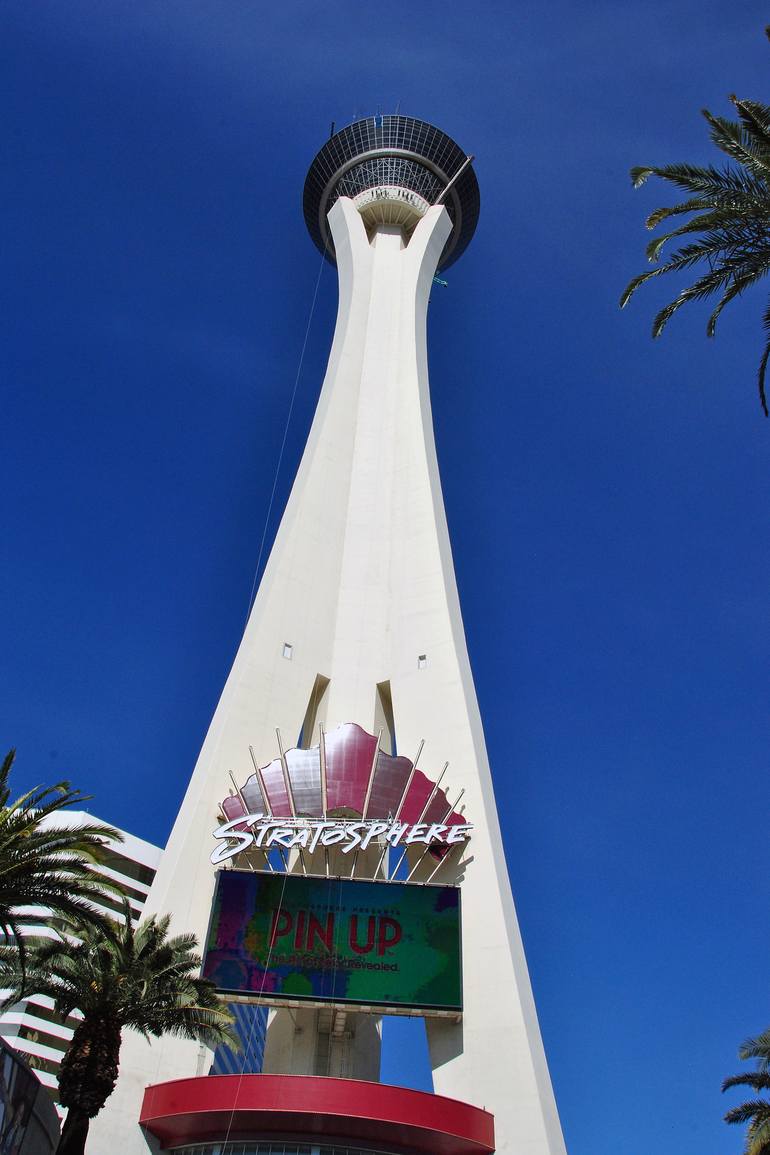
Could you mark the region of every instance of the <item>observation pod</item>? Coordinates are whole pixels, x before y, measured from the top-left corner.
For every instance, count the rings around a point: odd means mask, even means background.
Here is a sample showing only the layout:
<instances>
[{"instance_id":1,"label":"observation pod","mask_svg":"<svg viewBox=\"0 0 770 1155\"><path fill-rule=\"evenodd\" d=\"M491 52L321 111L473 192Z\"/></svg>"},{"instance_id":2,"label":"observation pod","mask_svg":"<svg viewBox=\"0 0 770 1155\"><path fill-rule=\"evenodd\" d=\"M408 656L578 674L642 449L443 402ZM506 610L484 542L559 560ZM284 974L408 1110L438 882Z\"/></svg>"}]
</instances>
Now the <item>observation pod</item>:
<instances>
[{"instance_id":1,"label":"observation pod","mask_svg":"<svg viewBox=\"0 0 770 1155\"><path fill-rule=\"evenodd\" d=\"M389 115L359 120L332 135L313 160L305 182L303 204L306 225L315 244L332 262L335 258L334 240L329 225L328 214L339 197L351 198L371 237L379 224L400 226L408 238L431 206L444 202L452 227L436 266L442 271L459 258L471 240L478 222L480 195L471 160L449 136L428 123L407 116Z\"/></svg>"},{"instance_id":2,"label":"observation pod","mask_svg":"<svg viewBox=\"0 0 770 1155\"><path fill-rule=\"evenodd\" d=\"M407 116L383 116L357 121L331 136L312 162L304 187L304 215L313 242L339 273L339 307L328 363L308 441L241 641L144 909L146 914L170 913L174 933L194 932L205 951L204 968L226 1000L269 1009L263 1063L211 1078L212 1054L188 1040L125 1038L117 1090L93 1124L89 1155L102 1155L119 1141L124 1155L168 1150L223 1155L325 1155L329 1148L394 1155L565 1155L507 872L488 759L463 628L433 433L428 373L427 312L435 275L458 259L472 238L479 215L479 190L471 158L443 131ZM396 1013L424 1020L434 1094L380 1083L381 1016Z\"/></svg>"}]
</instances>

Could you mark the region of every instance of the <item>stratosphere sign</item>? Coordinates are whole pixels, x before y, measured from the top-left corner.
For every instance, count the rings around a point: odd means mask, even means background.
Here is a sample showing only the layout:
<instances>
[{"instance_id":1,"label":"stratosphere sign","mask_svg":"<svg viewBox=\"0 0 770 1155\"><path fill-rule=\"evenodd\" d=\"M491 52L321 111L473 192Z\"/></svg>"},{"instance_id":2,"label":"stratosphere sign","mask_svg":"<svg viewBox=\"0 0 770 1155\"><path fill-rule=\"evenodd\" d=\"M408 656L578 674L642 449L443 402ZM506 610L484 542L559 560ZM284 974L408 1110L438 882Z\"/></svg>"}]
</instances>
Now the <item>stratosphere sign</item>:
<instances>
[{"instance_id":1,"label":"stratosphere sign","mask_svg":"<svg viewBox=\"0 0 770 1155\"><path fill-rule=\"evenodd\" d=\"M313 1002L356 1005L389 1012L414 1010L426 1014L459 1013L462 1009L460 926L460 896L458 888L230 870L219 872L201 975L213 982L222 995L280 1005Z\"/></svg>"},{"instance_id":2,"label":"stratosphere sign","mask_svg":"<svg viewBox=\"0 0 770 1155\"><path fill-rule=\"evenodd\" d=\"M304 850L311 854L318 848L336 847L346 854L359 850L364 851L373 843L381 839L392 848L420 843L434 850L452 847L469 839L473 826L466 823L453 824L430 822L409 823L391 819L364 820L269 817L262 814L245 814L227 821L213 830L213 837L220 842L209 857L214 866L254 847L265 850L275 847Z\"/></svg>"}]
</instances>

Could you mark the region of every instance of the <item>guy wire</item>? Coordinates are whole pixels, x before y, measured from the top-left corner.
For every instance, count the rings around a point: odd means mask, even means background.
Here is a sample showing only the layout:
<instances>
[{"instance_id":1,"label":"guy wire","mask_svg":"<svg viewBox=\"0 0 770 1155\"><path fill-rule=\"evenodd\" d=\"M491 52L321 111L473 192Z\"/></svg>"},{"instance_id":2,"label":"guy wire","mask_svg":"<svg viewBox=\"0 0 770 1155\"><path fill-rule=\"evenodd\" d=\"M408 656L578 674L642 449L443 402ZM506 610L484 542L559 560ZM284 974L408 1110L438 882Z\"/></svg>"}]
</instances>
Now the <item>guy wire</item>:
<instances>
[{"instance_id":1,"label":"guy wire","mask_svg":"<svg viewBox=\"0 0 770 1155\"><path fill-rule=\"evenodd\" d=\"M303 342L281 443L259 548L244 626L245 631L254 602L269 522L274 502L278 480L302 369L311 326L314 314L320 282L327 250L327 244L325 244L320 263Z\"/></svg>"}]
</instances>

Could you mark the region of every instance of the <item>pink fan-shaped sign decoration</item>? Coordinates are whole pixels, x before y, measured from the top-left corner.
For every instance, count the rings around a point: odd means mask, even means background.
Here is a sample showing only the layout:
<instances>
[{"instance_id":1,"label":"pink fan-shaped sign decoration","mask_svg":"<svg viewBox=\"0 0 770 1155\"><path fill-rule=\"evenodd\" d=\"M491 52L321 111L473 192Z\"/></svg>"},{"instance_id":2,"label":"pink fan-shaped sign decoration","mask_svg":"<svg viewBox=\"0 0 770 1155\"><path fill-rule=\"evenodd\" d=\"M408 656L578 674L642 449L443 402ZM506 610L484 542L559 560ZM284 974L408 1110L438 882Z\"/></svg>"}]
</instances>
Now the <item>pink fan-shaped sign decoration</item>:
<instances>
[{"instance_id":1,"label":"pink fan-shaped sign decoration","mask_svg":"<svg viewBox=\"0 0 770 1155\"><path fill-rule=\"evenodd\" d=\"M389 755L378 748L377 739L355 723L344 723L324 736L326 790L326 806L324 810L321 751L318 745L308 749L291 749L285 752L286 773L279 757L248 778L239 791L247 810L237 795L231 795L222 802L223 812L230 821L244 814L269 813L276 817L291 817L293 808L295 816L311 818L355 817L416 823L442 823L448 826L463 824L468 820L457 811L451 810L446 794L406 757ZM290 799L286 782L287 776L291 793Z\"/></svg>"}]
</instances>

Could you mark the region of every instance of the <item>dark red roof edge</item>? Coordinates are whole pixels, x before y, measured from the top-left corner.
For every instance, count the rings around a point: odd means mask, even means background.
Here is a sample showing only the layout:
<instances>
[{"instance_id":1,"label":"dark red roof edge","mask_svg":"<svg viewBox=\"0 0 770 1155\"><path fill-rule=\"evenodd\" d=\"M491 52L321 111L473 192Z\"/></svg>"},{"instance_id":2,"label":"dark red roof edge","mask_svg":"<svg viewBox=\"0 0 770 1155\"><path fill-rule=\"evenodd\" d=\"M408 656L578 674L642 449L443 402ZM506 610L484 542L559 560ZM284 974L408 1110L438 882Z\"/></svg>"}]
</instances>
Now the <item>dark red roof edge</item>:
<instances>
[{"instance_id":1,"label":"dark red roof edge","mask_svg":"<svg viewBox=\"0 0 770 1155\"><path fill-rule=\"evenodd\" d=\"M165 1146L230 1139L258 1138L276 1135L375 1143L379 1150L407 1148L428 1155L490 1155L494 1150L494 1116L480 1108L443 1096L373 1082L312 1076L266 1075L208 1076L178 1080L147 1086L139 1122Z\"/></svg>"}]
</instances>

